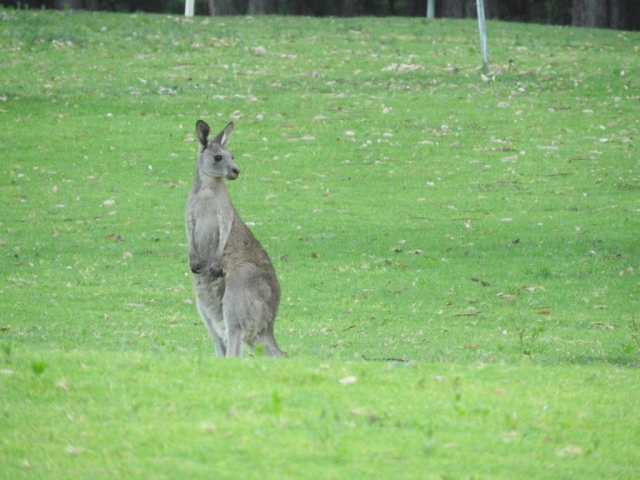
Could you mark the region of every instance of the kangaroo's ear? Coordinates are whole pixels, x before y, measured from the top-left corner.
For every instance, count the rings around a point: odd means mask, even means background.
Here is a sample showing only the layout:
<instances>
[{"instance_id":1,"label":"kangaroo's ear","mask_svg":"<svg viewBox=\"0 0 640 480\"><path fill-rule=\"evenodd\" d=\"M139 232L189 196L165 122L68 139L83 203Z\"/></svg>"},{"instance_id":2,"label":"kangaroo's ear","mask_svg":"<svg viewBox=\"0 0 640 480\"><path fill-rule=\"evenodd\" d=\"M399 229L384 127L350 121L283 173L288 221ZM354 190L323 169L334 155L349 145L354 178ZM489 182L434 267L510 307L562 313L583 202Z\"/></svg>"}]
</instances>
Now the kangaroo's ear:
<instances>
[{"instance_id":1,"label":"kangaroo's ear","mask_svg":"<svg viewBox=\"0 0 640 480\"><path fill-rule=\"evenodd\" d=\"M214 142L219 144L223 147L225 147L229 140L232 132L233 132L234 126L233 122L231 122L215 137Z\"/></svg>"},{"instance_id":2,"label":"kangaroo's ear","mask_svg":"<svg viewBox=\"0 0 640 480\"><path fill-rule=\"evenodd\" d=\"M196 124L196 133L199 143L204 147L206 147L209 138L210 132L210 128L208 124L202 120L198 120Z\"/></svg>"}]
</instances>

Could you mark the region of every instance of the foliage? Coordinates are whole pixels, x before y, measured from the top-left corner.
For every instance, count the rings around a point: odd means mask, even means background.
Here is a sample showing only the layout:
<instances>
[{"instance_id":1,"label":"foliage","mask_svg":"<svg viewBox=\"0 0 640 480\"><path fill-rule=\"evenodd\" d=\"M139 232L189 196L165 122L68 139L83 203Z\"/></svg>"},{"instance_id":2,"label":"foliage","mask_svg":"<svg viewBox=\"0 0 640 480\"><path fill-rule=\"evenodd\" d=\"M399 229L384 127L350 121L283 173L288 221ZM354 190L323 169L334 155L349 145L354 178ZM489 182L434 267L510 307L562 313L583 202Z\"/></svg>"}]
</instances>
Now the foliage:
<instances>
[{"instance_id":1,"label":"foliage","mask_svg":"<svg viewBox=\"0 0 640 480\"><path fill-rule=\"evenodd\" d=\"M3 11L0 33L0 154L1 158L0 283L0 386L3 412L0 423L0 478L136 478L349 477L353 475L510 478L516 468L528 477L635 477L638 464L638 337L639 203L638 34L489 22L492 74L480 76L476 25L471 21L405 19L203 18L75 12ZM227 362L211 358L213 347L195 312L188 275L182 215L195 161L194 124L199 117L221 127L231 119L237 124L230 147L243 174L228 187L237 209L272 256L284 293L275 333L289 359L250 358Z\"/></svg>"},{"instance_id":2,"label":"foliage","mask_svg":"<svg viewBox=\"0 0 640 480\"><path fill-rule=\"evenodd\" d=\"M485 0L485 11L488 18L512 21L631 30L640 30L640 4L632 0L600 0L596 2L584 0ZM427 0L329 0L320 2L313 0L251 0L256 3L268 2L268 6L251 9L249 0L200 0L195 3L195 15L212 15L212 4L217 15L224 14L245 14L258 11L285 15L308 16L397 16L426 17ZM0 0L0 4L6 7L34 9L79 9L127 12L143 12L183 14L185 6L184 1L175 0ZM435 17L440 18L476 18L476 0L448 0L435 2Z\"/></svg>"}]
</instances>

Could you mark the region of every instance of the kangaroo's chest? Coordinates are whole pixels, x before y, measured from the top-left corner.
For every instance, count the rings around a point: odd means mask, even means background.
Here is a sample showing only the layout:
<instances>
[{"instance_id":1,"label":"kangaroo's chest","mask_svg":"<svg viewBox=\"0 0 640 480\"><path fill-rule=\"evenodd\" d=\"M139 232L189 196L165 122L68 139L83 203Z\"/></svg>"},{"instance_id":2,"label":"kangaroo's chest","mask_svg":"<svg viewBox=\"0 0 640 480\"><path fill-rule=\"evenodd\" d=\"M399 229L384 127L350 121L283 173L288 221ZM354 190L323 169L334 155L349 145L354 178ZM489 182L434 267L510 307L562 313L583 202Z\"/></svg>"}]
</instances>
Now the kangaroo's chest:
<instances>
[{"instance_id":1,"label":"kangaroo's chest","mask_svg":"<svg viewBox=\"0 0 640 480\"><path fill-rule=\"evenodd\" d=\"M224 246L229 236L233 222L234 214L234 210L226 196L220 195L209 189L205 189L194 196L192 204L192 213L195 217L195 222L196 236L201 238L206 241L216 240Z\"/></svg>"}]
</instances>

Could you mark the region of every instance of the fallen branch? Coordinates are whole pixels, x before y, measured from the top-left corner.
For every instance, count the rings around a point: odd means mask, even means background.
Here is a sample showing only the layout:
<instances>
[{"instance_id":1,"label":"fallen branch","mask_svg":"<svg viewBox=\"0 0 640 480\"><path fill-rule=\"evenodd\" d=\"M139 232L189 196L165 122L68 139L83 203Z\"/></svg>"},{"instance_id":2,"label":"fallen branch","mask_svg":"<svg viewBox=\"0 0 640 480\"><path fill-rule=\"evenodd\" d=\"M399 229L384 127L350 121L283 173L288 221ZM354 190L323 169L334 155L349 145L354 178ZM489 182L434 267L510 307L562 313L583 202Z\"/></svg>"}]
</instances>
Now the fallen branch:
<instances>
[{"instance_id":1,"label":"fallen branch","mask_svg":"<svg viewBox=\"0 0 640 480\"><path fill-rule=\"evenodd\" d=\"M455 314L451 316L453 317L467 317L476 316L482 313L482 311L478 311L476 312L465 313Z\"/></svg>"},{"instance_id":2,"label":"fallen branch","mask_svg":"<svg viewBox=\"0 0 640 480\"><path fill-rule=\"evenodd\" d=\"M362 355L362 359L366 361L370 361L389 362L401 362L399 363L407 362L407 360L398 358L394 358L390 357L391 358L371 358L367 357L364 355Z\"/></svg>"}]
</instances>

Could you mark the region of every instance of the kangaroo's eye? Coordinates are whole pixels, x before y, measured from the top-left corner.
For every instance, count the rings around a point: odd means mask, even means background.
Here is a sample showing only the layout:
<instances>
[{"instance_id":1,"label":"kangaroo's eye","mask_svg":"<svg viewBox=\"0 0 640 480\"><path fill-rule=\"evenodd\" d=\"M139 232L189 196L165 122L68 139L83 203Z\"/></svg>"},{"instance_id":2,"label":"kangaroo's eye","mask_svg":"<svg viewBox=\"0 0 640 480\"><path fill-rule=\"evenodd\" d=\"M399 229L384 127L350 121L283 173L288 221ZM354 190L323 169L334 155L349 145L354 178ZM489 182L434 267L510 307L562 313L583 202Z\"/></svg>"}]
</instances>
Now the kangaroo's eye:
<instances>
[{"instance_id":1,"label":"kangaroo's eye","mask_svg":"<svg viewBox=\"0 0 640 480\"><path fill-rule=\"evenodd\" d=\"M220 162L222 159L223 158L222 155L216 155L215 154L214 159L216 162Z\"/></svg>"}]
</instances>

